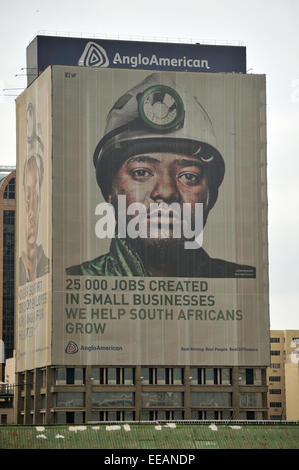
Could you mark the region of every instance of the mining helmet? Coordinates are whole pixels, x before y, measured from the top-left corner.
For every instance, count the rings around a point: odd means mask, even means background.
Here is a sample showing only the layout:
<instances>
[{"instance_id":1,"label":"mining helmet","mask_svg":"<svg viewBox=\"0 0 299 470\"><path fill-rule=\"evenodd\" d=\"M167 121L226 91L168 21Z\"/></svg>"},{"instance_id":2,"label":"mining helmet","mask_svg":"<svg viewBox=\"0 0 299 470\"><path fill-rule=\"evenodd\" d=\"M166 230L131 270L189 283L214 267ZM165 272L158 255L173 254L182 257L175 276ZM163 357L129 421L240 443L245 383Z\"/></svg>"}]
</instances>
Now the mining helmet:
<instances>
[{"instance_id":1,"label":"mining helmet","mask_svg":"<svg viewBox=\"0 0 299 470\"><path fill-rule=\"evenodd\" d=\"M217 147L215 135L210 118L196 97L184 90L180 90L169 74L153 73L118 99L108 114L104 136L97 145L93 158L98 183L106 200L111 193L112 181L122 164L131 156L151 152L163 152L196 156L202 164L207 175L209 190L209 210L213 206L217 199L219 187L223 180L225 168L224 161Z\"/></svg>"}]
</instances>

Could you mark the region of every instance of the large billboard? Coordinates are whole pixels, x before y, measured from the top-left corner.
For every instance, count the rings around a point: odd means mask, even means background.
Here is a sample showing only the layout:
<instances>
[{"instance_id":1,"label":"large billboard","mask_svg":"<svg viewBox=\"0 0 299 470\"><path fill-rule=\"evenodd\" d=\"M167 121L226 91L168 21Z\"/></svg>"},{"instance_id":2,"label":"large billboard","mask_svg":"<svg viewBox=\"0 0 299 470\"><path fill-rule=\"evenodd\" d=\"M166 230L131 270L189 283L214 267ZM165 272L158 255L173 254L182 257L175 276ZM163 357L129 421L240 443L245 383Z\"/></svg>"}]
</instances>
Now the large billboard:
<instances>
[{"instance_id":1,"label":"large billboard","mask_svg":"<svg viewBox=\"0 0 299 470\"><path fill-rule=\"evenodd\" d=\"M47 311L45 347L51 343L50 354L39 357L39 347L35 347L35 357L29 356L26 366L37 364L84 365L88 364L105 365L267 365L269 361L269 346L266 143L266 117L265 76L257 75L172 72L83 67L52 66L25 91L19 103L22 120L28 104L44 85L38 108L44 128L49 129L45 153L48 202L39 212L44 218L42 223L44 252L50 261L50 274L44 274L52 283L47 299L51 304ZM25 145L18 162L29 161ZM20 195L22 174L18 180ZM19 285L19 295L25 295Z\"/></svg>"},{"instance_id":2,"label":"large billboard","mask_svg":"<svg viewBox=\"0 0 299 470\"><path fill-rule=\"evenodd\" d=\"M51 147L52 143L51 120L51 75L49 69L40 78L17 99L16 103L17 125L17 211L16 226L17 230L16 243L16 361L17 371L39 367L49 363L51 359L51 312L52 302L51 298L52 284L52 225L51 168L52 158Z\"/></svg>"},{"instance_id":3,"label":"large billboard","mask_svg":"<svg viewBox=\"0 0 299 470\"><path fill-rule=\"evenodd\" d=\"M200 72L211 72L246 73L246 46L196 44L149 42L116 40L51 36L37 35L28 46L26 51L27 59L27 76L29 85L48 65L77 65L87 67L94 67L154 70L164 70Z\"/></svg>"},{"instance_id":4,"label":"large billboard","mask_svg":"<svg viewBox=\"0 0 299 470\"><path fill-rule=\"evenodd\" d=\"M265 365L268 360L268 341L269 329L268 304L265 76L251 75L137 71L56 66L52 72L53 106L53 337L52 362L56 364L165 365L177 364L212 365Z\"/></svg>"}]
</instances>

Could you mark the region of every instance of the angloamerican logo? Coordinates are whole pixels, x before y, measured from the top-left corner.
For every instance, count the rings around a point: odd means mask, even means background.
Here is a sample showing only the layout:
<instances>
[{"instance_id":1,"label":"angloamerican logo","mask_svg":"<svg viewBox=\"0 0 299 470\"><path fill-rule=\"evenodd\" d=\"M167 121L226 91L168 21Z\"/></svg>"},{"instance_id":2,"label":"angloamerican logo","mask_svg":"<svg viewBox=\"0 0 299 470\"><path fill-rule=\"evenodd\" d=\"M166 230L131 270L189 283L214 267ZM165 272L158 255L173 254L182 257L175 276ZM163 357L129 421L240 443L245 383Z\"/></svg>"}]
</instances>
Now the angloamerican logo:
<instances>
[{"instance_id":1,"label":"angloamerican logo","mask_svg":"<svg viewBox=\"0 0 299 470\"><path fill-rule=\"evenodd\" d=\"M135 55L121 55L120 52L116 52L111 60L111 64L117 67L119 65L129 66L132 68L142 67L144 66L161 69L166 68L173 68L171 69L180 68L192 68L200 70L204 69L209 70L210 68L209 61L206 59L195 57L182 56L178 57L162 57L159 55L154 53L150 55L143 55L140 51ZM78 66L105 67L109 67L110 62L106 50L100 45L93 41L89 41L86 45L82 54L78 62Z\"/></svg>"},{"instance_id":2,"label":"angloamerican logo","mask_svg":"<svg viewBox=\"0 0 299 470\"><path fill-rule=\"evenodd\" d=\"M69 354L74 354L78 352L79 350L78 345L73 341L69 341L69 342L66 347L65 350L66 353Z\"/></svg>"},{"instance_id":3,"label":"angloamerican logo","mask_svg":"<svg viewBox=\"0 0 299 470\"><path fill-rule=\"evenodd\" d=\"M109 67L109 60L106 52L104 48L98 44L94 42L90 41L86 45L84 50L78 62L79 67L80 66L105 67Z\"/></svg>"}]
</instances>

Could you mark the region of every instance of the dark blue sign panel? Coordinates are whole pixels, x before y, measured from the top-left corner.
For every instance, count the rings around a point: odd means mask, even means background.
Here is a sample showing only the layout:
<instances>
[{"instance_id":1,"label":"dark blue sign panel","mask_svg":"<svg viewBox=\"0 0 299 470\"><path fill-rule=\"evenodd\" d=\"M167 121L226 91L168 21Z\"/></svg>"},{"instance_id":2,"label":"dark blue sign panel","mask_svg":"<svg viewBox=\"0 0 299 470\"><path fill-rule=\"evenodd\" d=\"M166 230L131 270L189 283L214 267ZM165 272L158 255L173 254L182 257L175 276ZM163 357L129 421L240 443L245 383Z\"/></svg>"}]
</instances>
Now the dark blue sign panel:
<instances>
[{"instance_id":1,"label":"dark blue sign panel","mask_svg":"<svg viewBox=\"0 0 299 470\"><path fill-rule=\"evenodd\" d=\"M169 70L176 71L246 73L246 48L242 46L231 46L167 43L144 42L77 38L42 36L38 36L27 46L27 62L28 86L48 65L65 65L135 69L154 70Z\"/></svg>"}]
</instances>

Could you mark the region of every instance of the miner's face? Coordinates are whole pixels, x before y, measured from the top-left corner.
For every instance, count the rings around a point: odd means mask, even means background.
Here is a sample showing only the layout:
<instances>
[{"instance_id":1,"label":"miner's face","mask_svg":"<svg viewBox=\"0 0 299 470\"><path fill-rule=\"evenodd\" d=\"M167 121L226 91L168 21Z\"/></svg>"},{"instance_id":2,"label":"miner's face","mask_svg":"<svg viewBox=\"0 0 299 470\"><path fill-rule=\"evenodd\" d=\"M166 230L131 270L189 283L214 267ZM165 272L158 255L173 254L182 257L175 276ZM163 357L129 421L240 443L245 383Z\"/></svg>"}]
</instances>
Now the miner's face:
<instances>
[{"instance_id":1,"label":"miner's face","mask_svg":"<svg viewBox=\"0 0 299 470\"><path fill-rule=\"evenodd\" d=\"M29 257L31 257L33 248L34 250L37 240L39 218L40 206L40 190L38 170L37 165L33 162L28 164L27 169L25 183L25 190L26 212L26 234L27 250Z\"/></svg>"},{"instance_id":2,"label":"miner's face","mask_svg":"<svg viewBox=\"0 0 299 470\"><path fill-rule=\"evenodd\" d=\"M161 235L163 228L163 215L151 213L150 208L150 204L163 202L169 205L173 203L178 203L181 209L180 214L170 213L169 222L169 236L165 243L170 242L174 237L175 224L181 224L182 228L184 223L183 216L183 203L190 203L191 211L191 218L194 223L195 215L195 203L206 203L208 195L208 188L207 179L203 167L197 158L181 154L167 153L147 153L134 156L130 158L123 164L115 178L113 185L113 192L111 196L112 203L115 204L117 195L126 195L127 206L132 203L136 202L141 203L147 207L147 218L153 217L158 222L159 234L156 239L152 239L148 236L146 243L156 243L157 238L161 240Z\"/></svg>"}]
</instances>

